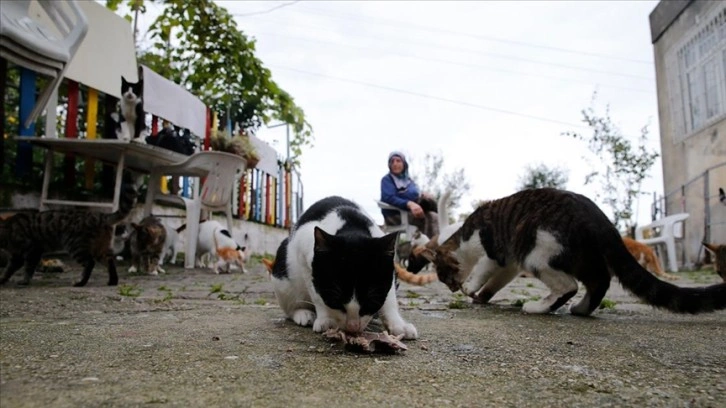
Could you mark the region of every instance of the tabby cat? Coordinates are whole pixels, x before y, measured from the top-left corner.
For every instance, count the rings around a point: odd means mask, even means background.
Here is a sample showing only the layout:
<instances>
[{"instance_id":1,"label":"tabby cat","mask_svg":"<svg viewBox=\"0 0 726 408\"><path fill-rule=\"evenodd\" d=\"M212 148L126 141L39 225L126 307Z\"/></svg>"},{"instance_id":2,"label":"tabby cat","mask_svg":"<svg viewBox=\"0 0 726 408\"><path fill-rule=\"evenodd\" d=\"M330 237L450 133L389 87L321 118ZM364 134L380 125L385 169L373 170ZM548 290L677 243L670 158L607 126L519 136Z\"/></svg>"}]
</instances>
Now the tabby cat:
<instances>
[{"instance_id":1,"label":"tabby cat","mask_svg":"<svg viewBox=\"0 0 726 408\"><path fill-rule=\"evenodd\" d=\"M648 304L678 313L693 313L708 312L726 308L726 283L703 287L679 287L656 278L639 264L627 250L617 230L603 212L587 197L571 192L553 189L528 189L504 198L483 203L465 221L462 227L433 251L426 252L435 265L439 279L453 291L459 290L481 302L486 302L522 270L527 270L549 287L551 293L540 300L525 303L522 310L527 313L546 313L556 311L578 292L578 279L585 286L586 292L582 300L568 309L573 315L588 316L599 306L609 287L612 275L616 276L624 287Z\"/></svg>"},{"instance_id":2,"label":"tabby cat","mask_svg":"<svg viewBox=\"0 0 726 408\"><path fill-rule=\"evenodd\" d=\"M677 276L668 273L663 270L660 262L652 247L628 237L623 237L623 242L628 250L638 262L642 266L647 270L657 276L671 280L678 280Z\"/></svg>"},{"instance_id":3,"label":"tabby cat","mask_svg":"<svg viewBox=\"0 0 726 408\"><path fill-rule=\"evenodd\" d=\"M166 272L160 266L160 259L166 239L166 229L158 218L149 215L143 219L140 223L130 223L133 229L129 241L132 264L129 269L129 273L134 273L138 270L153 275Z\"/></svg>"},{"instance_id":4,"label":"tabby cat","mask_svg":"<svg viewBox=\"0 0 726 408\"><path fill-rule=\"evenodd\" d=\"M0 285L6 283L16 271L25 264L25 275L17 284L22 285L29 284L44 252L58 250L64 250L70 253L71 257L83 267L81 279L73 285L77 287L85 286L97 261L107 263L109 277L108 285L116 285L118 281L114 257L112 253L111 244L115 224L122 222L128 215L136 202L137 192L132 184L124 184L121 189L121 197L118 211L111 213L102 213L85 210L56 210L28 213L19 213L8 219L0 222L0 248L7 251L11 258L0 281Z\"/></svg>"},{"instance_id":5,"label":"tabby cat","mask_svg":"<svg viewBox=\"0 0 726 408\"><path fill-rule=\"evenodd\" d=\"M333 196L317 201L303 213L287 238L281 243L276 255L271 278L278 303L289 318L299 325L304 326L312 325L315 332L338 329L357 334L364 331L375 314L379 315L389 333L410 339L418 337L416 328L403 320L399 313L394 284L394 251L398 233L384 234L374 221L356 204L344 198Z\"/></svg>"},{"instance_id":6,"label":"tabby cat","mask_svg":"<svg viewBox=\"0 0 726 408\"><path fill-rule=\"evenodd\" d=\"M430 262L421 253L427 249L435 249L438 244L450 236L454 231L458 229L461 223L454 223L459 226L451 227L448 216L450 199L453 192L451 189L447 189L438 200L437 206L439 210L438 217L439 233L431 237L424 235L417 231L421 236L416 237L415 233L412 242L412 246L405 264L407 271L415 274L419 272L424 268L428 266Z\"/></svg>"},{"instance_id":7,"label":"tabby cat","mask_svg":"<svg viewBox=\"0 0 726 408\"><path fill-rule=\"evenodd\" d=\"M719 245L709 244L704 242L703 244L708 250L712 252L715 257L715 265L716 271L721 278L726 282L726 245Z\"/></svg>"}]
</instances>

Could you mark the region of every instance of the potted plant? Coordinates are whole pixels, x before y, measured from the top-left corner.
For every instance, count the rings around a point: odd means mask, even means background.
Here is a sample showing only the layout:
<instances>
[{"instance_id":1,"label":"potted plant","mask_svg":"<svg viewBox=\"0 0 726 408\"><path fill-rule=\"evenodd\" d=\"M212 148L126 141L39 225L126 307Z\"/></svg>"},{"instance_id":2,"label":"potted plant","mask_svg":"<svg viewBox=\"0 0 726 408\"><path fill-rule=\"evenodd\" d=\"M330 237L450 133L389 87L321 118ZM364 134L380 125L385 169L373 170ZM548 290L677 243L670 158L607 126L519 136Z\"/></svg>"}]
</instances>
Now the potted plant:
<instances>
[{"instance_id":1,"label":"potted plant","mask_svg":"<svg viewBox=\"0 0 726 408\"><path fill-rule=\"evenodd\" d=\"M260 160L259 154L249 137L243 131L233 137L230 136L228 132L221 130L213 130L210 139L210 144L213 150L235 154L244 158L247 162L247 168L254 168Z\"/></svg>"}]
</instances>

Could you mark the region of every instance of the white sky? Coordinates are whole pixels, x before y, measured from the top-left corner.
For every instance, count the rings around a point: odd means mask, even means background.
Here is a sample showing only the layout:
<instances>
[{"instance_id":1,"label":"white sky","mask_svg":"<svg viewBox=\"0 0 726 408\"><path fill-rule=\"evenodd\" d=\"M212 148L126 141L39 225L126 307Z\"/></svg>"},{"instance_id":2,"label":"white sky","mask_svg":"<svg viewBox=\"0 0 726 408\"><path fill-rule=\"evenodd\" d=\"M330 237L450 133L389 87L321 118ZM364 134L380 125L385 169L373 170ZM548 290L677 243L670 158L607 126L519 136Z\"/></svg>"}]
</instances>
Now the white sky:
<instances>
[{"instance_id":1,"label":"white sky","mask_svg":"<svg viewBox=\"0 0 726 408\"><path fill-rule=\"evenodd\" d=\"M374 201L380 196L380 179L387 171L386 162L389 151L403 150L414 160L422 161L427 152L443 154L446 173L462 167L472 187L459 211L470 211L473 200L501 198L514 192L526 166L540 163L569 169L568 189L594 197L595 188L582 184L590 169L581 156L588 154L584 143L560 135L573 129L591 135L582 122L581 110L589 106L594 91L598 92L596 111L603 114L608 103L611 117L625 135L638 136L643 125L650 123L650 146L660 152L653 54L647 17L658 1L503 1L297 2L269 11L288 2L258 1L216 1L234 15L241 31L257 40L257 55L272 72L273 78L303 109L315 133L315 146L303 151L301 170L306 207L327 195L340 195L360 203L379 223L383 220ZM641 189L650 194L640 199L638 223L648 223L653 192L662 193L662 171L659 159ZM261 129L257 135L285 153L285 128Z\"/></svg>"}]
</instances>

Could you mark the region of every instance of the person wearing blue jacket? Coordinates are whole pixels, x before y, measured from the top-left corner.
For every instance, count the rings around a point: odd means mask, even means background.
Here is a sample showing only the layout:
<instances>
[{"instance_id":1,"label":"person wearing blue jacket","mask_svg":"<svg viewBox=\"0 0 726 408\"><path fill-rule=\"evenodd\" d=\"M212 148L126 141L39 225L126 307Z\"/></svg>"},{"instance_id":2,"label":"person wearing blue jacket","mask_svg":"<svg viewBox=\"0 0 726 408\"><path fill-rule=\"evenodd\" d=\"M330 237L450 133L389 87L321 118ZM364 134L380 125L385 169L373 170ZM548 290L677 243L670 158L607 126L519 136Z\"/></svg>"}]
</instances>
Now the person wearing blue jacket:
<instances>
[{"instance_id":1,"label":"person wearing blue jacket","mask_svg":"<svg viewBox=\"0 0 726 408\"><path fill-rule=\"evenodd\" d=\"M418 227L421 232L430 237L438 234L438 225L437 204L435 200L427 194L421 192L413 180L409 177L407 161L404 154L397 150L389 154L388 161L389 172L381 180L381 201L409 212L409 223ZM399 211L383 209L382 213L385 225L401 225L401 220Z\"/></svg>"}]
</instances>

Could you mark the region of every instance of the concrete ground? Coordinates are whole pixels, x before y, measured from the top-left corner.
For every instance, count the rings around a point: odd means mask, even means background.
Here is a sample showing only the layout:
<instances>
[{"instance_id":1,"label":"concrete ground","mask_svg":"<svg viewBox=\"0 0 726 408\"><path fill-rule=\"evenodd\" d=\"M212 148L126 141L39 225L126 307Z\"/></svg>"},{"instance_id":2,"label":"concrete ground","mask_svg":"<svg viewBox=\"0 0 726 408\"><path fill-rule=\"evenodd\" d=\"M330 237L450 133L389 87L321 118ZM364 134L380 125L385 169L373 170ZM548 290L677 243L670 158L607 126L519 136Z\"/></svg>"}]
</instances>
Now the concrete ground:
<instances>
[{"instance_id":1,"label":"concrete ground","mask_svg":"<svg viewBox=\"0 0 726 408\"><path fill-rule=\"evenodd\" d=\"M317 407L330 406L363 407L381 406L404 407L563 407L723 407L726 403L726 312L684 317L644 306L614 282L607 296L607 306L590 318L578 318L565 313L541 316L522 314L518 303L544 294L543 286L535 279L519 277L485 306L473 306L437 282L423 288L402 284L398 293L403 316L417 326L421 339L407 342L409 350L395 355L353 353L315 333L286 321L276 303L263 267L253 262L247 274L216 275L208 271L170 268L161 276L129 276L123 271L118 287L107 287L105 269L97 267L86 288L70 287L79 274L78 267L62 273L38 273L29 288L19 288L12 283L0 288L0 407L126 407L149 406L188 407ZM683 274L677 285L704 285L719 281L713 273Z\"/></svg>"}]
</instances>

